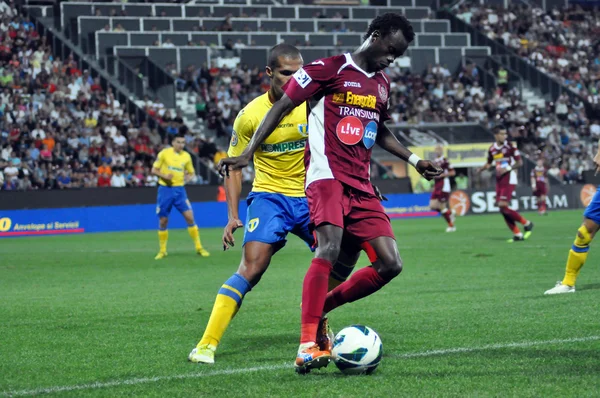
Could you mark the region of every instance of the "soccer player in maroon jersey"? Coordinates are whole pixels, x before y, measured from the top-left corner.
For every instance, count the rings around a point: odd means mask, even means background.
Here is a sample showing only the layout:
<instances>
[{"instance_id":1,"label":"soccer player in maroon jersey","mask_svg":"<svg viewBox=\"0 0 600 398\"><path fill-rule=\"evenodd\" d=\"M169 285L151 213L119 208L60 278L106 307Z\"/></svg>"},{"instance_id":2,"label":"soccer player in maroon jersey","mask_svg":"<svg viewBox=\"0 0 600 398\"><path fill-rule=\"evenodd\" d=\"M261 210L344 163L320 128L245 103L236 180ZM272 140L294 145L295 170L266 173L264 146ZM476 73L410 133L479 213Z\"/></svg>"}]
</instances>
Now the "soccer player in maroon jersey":
<instances>
[{"instance_id":1,"label":"soccer player in maroon jersey","mask_svg":"<svg viewBox=\"0 0 600 398\"><path fill-rule=\"evenodd\" d=\"M508 143L506 127L501 126L496 126L494 130L494 134L496 142L492 144L488 151L488 162L477 171L479 173L495 164L496 172L496 202L504 218L507 225L514 235L508 242L522 241L526 239L530 236L534 226L532 222L527 220L516 211L509 208L509 204L518 181L517 178L516 169L522 166L522 159L519 151L515 146ZM518 222L524 226L525 236L516 224Z\"/></svg>"},{"instance_id":2,"label":"soccer player in maroon jersey","mask_svg":"<svg viewBox=\"0 0 600 398\"><path fill-rule=\"evenodd\" d=\"M456 173L453 167L448 160L443 154L443 147L439 145L435 147L436 158L432 161L443 171L441 175L435 178L435 183L433 191L430 198L430 207L431 209L439 212L445 219L448 225L446 232L455 232L456 228L454 224L455 218L453 211L449 208L448 203L451 191L450 181L449 177L453 177Z\"/></svg>"},{"instance_id":3,"label":"soccer player in maroon jersey","mask_svg":"<svg viewBox=\"0 0 600 398\"><path fill-rule=\"evenodd\" d=\"M317 344L318 327L323 314L343 304L361 299L380 289L402 271L402 264L390 222L370 183L370 168L371 150L375 143L414 166L424 177L430 179L440 175L442 171L430 161L422 160L402 145L384 123L391 118L388 113L390 83L383 70L404 53L414 37L412 26L404 16L393 13L386 13L375 18L370 24L363 44L357 51L315 61L297 71L284 88L285 94L268 112L246 149L239 157L222 159L219 166L222 173L247 166L260 143L274 131L283 117L298 105L312 98L317 101L309 116L309 135L305 155L307 167L305 183L311 221L315 229L318 247L303 282L301 341L295 364L299 373L326 366L330 359L330 352ZM358 254L362 248L380 261L376 265L358 270L346 281L327 294L328 280L332 267L341 252Z\"/></svg>"},{"instance_id":4,"label":"soccer player in maroon jersey","mask_svg":"<svg viewBox=\"0 0 600 398\"><path fill-rule=\"evenodd\" d=\"M540 215L547 215L547 205L546 201L549 188L549 183L547 173L547 169L545 168L543 159L537 159L536 167L531 171L531 182L533 193L537 200L538 211Z\"/></svg>"}]
</instances>

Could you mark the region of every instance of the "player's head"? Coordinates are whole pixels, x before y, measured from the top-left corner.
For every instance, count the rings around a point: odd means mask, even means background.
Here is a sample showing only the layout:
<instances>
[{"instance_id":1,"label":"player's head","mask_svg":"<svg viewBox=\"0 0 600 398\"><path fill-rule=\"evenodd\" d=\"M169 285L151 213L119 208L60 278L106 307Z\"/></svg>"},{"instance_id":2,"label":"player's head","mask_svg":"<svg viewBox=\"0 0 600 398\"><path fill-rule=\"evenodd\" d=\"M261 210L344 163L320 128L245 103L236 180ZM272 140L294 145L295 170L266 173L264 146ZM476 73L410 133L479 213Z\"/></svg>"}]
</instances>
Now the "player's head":
<instances>
[{"instance_id":1,"label":"player's head","mask_svg":"<svg viewBox=\"0 0 600 398\"><path fill-rule=\"evenodd\" d=\"M503 144L507 139L508 135L506 127L503 125L499 125L494 128L494 134L496 141L496 143L501 144Z\"/></svg>"},{"instance_id":2,"label":"player's head","mask_svg":"<svg viewBox=\"0 0 600 398\"><path fill-rule=\"evenodd\" d=\"M443 156L443 146L441 144L437 144L435 148L435 152L436 156L440 157Z\"/></svg>"},{"instance_id":3,"label":"player's head","mask_svg":"<svg viewBox=\"0 0 600 398\"><path fill-rule=\"evenodd\" d=\"M358 52L365 52L368 68L370 72L383 70L397 58L404 54L410 42L414 40L415 35L412 26L405 16L395 13L386 13L376 17L370 24L364 38L364 43L359 47Z\"/></svg>"},{"instance_id":4,"label":"player's head","mask_svg":"<svg viewBox=\"0 0 600 398\"><path fill-rule=\"evenodd\" d=\"M183 149L185 145L185 139L184 134L180 133L178 134L173 136L171 140L171 144L175 151L180 153Z\"/></svg>"},{"instance_id":5,"label":"player's head","mask_svg":"<svg viewBox=\"0 0 600 398\"><path fill-rule=\"evenodd\" d=\"M538 158L536 162L536 165L541 168L542 167L544 167L544 162L543 158Z\"/></svg>"},{"instance_id":6,"label":"player's head","mask_svg":"<svg viewBox=\"0 0 600 398\"><path fill-rule=\"evenodd\" d=\"M282 86L291 78L293 74L301 68L303 64L303 60L299 50L295 47L288 44L280 44L275 46L270 50L266 72L271 80L271 89L270 91L274 98L274 100L279 100L283 94Z\"/></svg>"}]
</instances>

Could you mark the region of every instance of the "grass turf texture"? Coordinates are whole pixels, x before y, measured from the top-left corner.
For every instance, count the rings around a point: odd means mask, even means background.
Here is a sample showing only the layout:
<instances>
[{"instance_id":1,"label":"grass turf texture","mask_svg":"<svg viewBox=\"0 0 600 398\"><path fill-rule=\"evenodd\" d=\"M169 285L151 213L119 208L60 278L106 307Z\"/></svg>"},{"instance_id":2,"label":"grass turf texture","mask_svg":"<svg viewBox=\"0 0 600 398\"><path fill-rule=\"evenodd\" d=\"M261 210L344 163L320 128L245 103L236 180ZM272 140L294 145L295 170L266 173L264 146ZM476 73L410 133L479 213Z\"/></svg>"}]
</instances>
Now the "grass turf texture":
<instances>
[{"instance_id":1,"label":"grass turf texture","mask_svg":"<svg viewBox=\"0 0 600 398\"><path fill-rule=\"evenodd\" d=\"M274 257L271 267L255 290L248 294L241 310L224 337L213 366L190 364L185 358L201 336L219 286L238 268L242 232L236 234L238 245L227 253L220 250L220 230L202 230L202 240L213 256L205 259L195 255L186 230L170 231L169 258L156 262L157 240L155 231L9 239L0 240L0 395L50 392L64 396L311 396L327 397L370 396L597 396L600 386L600 334L597 305L600 300L599 248L593 247L574 295L542 296L563 274L567 254L581 220L581 211L564 211L545 217L529 214L537 228L527 242L507 244L510 235L500 215L458 218L456 234L444 234L445 225L441 219L412 219L393 222L405 266L402 275L372 297L335 310L330 317L334 331L356 322L370 326L381 335L385 354L382 364L372 376L343 376L332 363L327 369L299 377L291 367L298 344L302 279L313 255L296 237L290 237L287 247ZM360 267L368 262L363 255Z\"/></svg>"}]
</instances>

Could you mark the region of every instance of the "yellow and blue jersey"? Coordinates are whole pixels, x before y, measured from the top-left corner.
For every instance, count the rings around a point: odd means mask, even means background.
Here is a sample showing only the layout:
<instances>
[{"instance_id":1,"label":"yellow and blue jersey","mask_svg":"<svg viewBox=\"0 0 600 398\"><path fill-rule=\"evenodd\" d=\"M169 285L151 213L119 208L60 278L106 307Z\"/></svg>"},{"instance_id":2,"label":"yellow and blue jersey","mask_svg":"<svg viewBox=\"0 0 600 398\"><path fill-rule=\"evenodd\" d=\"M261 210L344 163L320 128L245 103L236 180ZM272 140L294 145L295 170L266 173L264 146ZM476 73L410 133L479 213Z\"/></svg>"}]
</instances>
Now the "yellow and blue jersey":
<instances>
[{"instance_id":1,"label":"yellow and blue jersey","mask_svg":"<svg viewBox=\"0 0 600 398\"><path fill-rule=\"evenodd\" d=\"M166 181L159 177L159 183L157 199L157 207L156 212L159 217L168 217L174 206L180 213L193 209L189 200L184 186L185 182L185 171L192 175L195 173L190 154L184 151L178 153L172 148L166 148L159 153L153 167L159 169L162 174L173 174L172 181Z\"/></svg>"},{"instance_id":2,"label":"yellow and blue jersey","mask_svg":"<svg viewBox=\"0 0 600 398\"><path fill-rule=\"evenodd\" d=\"M260 146L254 155L255 178L253 185L253 192L264 192L277 193L293 197L305 197L304 184L305 176L304 151L308 134L307 112L306 103L302 103L283 119L274 131ZM267 92L251 101L238 115L234 123L232 137L228 153L229 157L239 156L245 149L266 114L272 106Z\"/></svg>"},{"instance_id":3,"label":"yellow and blue jersey","mask_svg":"<svg viewBox=\"0 0 600 398\"><path fill-rule=\"evenodd\" d=\"M185 184L185 171L192 175L195 173L190 154L185 151L182 151L178 153L172 148L166 148L159 152L156 160L153 165L153 168L159 169L161 173L174 175L171 181L166 181L159 177L159 184L163 186L174 187L183 187Z\"/></svg>"}]
</instances>

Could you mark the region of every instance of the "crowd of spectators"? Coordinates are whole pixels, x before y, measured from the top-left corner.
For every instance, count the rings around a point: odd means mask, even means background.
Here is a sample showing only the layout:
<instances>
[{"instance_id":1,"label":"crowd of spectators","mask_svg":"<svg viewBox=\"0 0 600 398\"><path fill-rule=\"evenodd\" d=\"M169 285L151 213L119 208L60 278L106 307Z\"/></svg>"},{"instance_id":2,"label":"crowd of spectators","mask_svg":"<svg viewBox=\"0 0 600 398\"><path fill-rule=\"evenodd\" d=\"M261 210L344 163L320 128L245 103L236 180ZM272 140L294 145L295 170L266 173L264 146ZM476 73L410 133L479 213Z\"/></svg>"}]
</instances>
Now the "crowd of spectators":
<instances>
[{"instance_id":1,"label":"crowd of spectators","mask_svg":"<svg viewBox=\"0 0 600 398\"><path fill-rule=\"evenodd\" d=\"M469 1L461 4L455 11L458 17L480 30L490 38L495 39L512 48L521 56L536 67L552 76L575 92L585 97L591 103L600 105L600 48L597 39L600 34L600 14L597 8L584 9L577 5L561 8L554 8L548 11L515 2L509 2L508 8L480 4L474 1Z\"/></svg>"},{"instance_id":2,"label":"crowd of spectators","mask_svg":"<svg viewBox=\"0 0 600 398\"><path fill-rule=\"evenodd\" d=\"M40 37L29 18L21 16L17 11L3 3L0 16L0 190L56 189L90 187L156 186L158 178L150 172L155 155L169 142L169 134L185 133L189 147L207 163L212 163L219 150L211 140L195 137L186 127L180 113L173 114L157 101L146 100L145 107L147 113L156 120L166 134L164 140L156 128L149 128L146 122L139 123L135 116L129 113L126 104L121 104L110 88L104 89L97 78L93 78L87 70L80 70L72 56L62 59L55 57L46 37Z\"/></svg>"}]
</instances>

